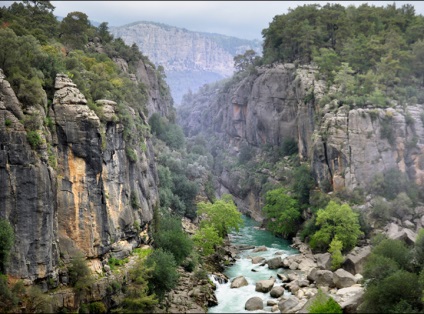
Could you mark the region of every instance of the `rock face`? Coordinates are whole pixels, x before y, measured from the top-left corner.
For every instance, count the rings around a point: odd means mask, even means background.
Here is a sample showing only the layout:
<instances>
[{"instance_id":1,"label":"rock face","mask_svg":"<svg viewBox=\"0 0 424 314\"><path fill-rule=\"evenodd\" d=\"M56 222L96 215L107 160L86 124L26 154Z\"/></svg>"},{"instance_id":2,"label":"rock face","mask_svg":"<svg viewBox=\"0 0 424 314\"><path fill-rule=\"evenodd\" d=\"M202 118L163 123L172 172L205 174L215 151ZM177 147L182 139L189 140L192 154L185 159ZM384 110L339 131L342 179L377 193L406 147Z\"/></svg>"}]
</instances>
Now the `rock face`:
<instances>
[{"instance_id":1,"label":"rock face","mask_svg":"<svg viewBox=\"0 0 424 314\"><path fill-rule=\"evenodd\" d=\"M94 261L109 253L118 257L127 256L131 249L143 241L141 230L146 230L153 215L153 206L158 202L157 175L151 142L149 138L139 138L145 143L146 150L136 149L137 161L130 161L125 152L124 125L120 124L115 112L116 103L103 99L97 103L105 114L102 121L88 106L85 98L70 79L65 74L58 74L55 83L56 92L48 114L53 123L50 127L43 126L41 121L47 116L46 107L35 104L27 109L22 107L2 74L0 81L0 216L10 221L15 233L15 245L11 252L11 261L7 274L32 281L52 278L57 279L60 260L66 263L78 252ZM37 146L26 135L31 129L19 121L30 119L33 125L39 126L33 131L41 140ZM161 103L157 108L167 108L167 104Z\"/></svg>"},{"instance_id":2,"label":"rock face","mask_svg":"<svg viewBox=\"0 0 424 314\"><path fill-rule=\"evenodd\" d=\"M376 175L381 175L394 168L404 173L413 181L422 186L424 182L424 170L422 161L424 154L424 126L420 116L423 111L423 105L408 105L407 110L400 106L385 109L375 108L371 104L366 108L352 108L338 105L337 101L332 101L327 104L317 104L324 94L325 82L315 80L316 69L312 67L297 67L292 64L279 64L266 67L257 67L255 72L240 81L215 90L209 89L179 108L180 122L188 136L203 135L206 139L213 132L215 136L215 151L224 150L226 154L238 157L243 146L259 154L264 144L277 148L286 140L296 141L301 160L310 163L316 181L324 191L332 190L339 191L344 189L351 191L356 188L367 189ZM241 171L223 166L216 170L221 193L229 192L235 196L239 208L257 220L262 220L260 209L262 205L257 191L241 184L247 175ZM279 177L265 171L269 182L278 182Z\"/></svg>"},{"instance_id":3,"label":"rock face","mask_svg":"<svg viewBox=\"0 0 424 314\"><path fill-rule=\"evenodd\" d=\"M212 82L230 76L233 72L234 63L233 59L235 55L244 53L247 49L254 49L259 53L261 49L260 42L236 38L222 35L189 31L185 29L152 22L139 22L111 28L111 33L116 37L122 38L126 44L131 45L135 42L144 54L157 65L162 65L165 69L168 83L172 90L174 99L179 103L183 94L190 88L194 91L203 84Z\"/></svg>"}]
</instances>

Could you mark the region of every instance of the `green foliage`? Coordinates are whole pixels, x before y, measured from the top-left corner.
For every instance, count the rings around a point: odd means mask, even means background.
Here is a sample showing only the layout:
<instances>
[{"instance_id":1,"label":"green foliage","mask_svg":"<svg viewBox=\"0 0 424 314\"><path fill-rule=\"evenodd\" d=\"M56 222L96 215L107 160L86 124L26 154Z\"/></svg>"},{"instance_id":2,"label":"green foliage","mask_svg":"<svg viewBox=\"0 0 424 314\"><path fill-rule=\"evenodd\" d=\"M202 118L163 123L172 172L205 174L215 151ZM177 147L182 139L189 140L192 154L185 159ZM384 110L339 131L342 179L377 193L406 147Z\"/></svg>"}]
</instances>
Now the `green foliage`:
<instances>
[{"instance_id":1,"label":"green foliage","mask_svg":"<svg viewBox=\"0 0 424 314\"><path fill-rule=\"evenodd\" d=\"M273 233L281 235L285 238L288 238L294 235L297 231L301 220L301 216L298 203L294 198L290 197L285 189L282 188L273 190L267 192L265 198L265 206L262 208L268 221L268 229Z\"/></svg>"},{"instance_id":2,"label":"green foliage","mask_svg":"<svg viewBox=\"0 0 424 314\"><path fill-rule=\"evenodd\" d=\"M360 308L360 312L373 313L395 313L414 312L418 312L421 308L421 304L420 299L421 295L421 291L417 289L418 283L418 277L416 274L408 272L404 270L398 270L385 278L373 284L368 285L364 295L364 302Z\"/></svg>"},{"instance_id":3,"label":"green foliage","mask_svg":"<svg viewBox=\"0 0 424 314\"><path fill-rule=\"evenodd\" d=\"M116 269L117 266L121 266L127 263L128 262L128 258L122 259L118 259L114 257L110 257L108 260L108 264L110 267L110 268L112 271Z\"/></svg>"},{"instance_id":4,"label":"green foliage","mask_svg":"<svg viewBox=\"0 0 424 314\"><path fill-rule=\"evenodd\" d=\"M328 252L331 253L331 267L333 271L334 271L341 267L341 266L344 261L343 257L341 252L343 247L343 243L337 239L336 235L331 242L329 247Z\"/></svg>"},{"instance_id":5,"label":"green foliage","mask_svg":"<svg viewBox=\"0 0 424 314\"><path fill-rule=\"evenodd\" d=\"M181 264L186 257L189 256L193 248L193 242L183 230L180 219L173 217L169 215L165 215L160 219L158 231L153 234L155 246L173 254L175 260L178 265Z\"/></svg>"},{"instance_id":6,"label":"green foliage","mask_svg":"<svg viewBox=\"0 0 424 314\"><path fill-rule=\"evenodd\" d=\"M250 49L244 52L246 53L237 55L233 58L234 62L234 68L235 68L237 72L242 72L247 70L253 68L254 64L258 62L260 57L256 56L256 51Z\"/></svg>"},{"instance_id":7,"label":"green foliage","mask_svg":"<svg viewBox=\"0 0 424 314\"><path fill-rule=\"evenodd\" d=\"M314 181L311 174L309 167L305 164L295 168L293 175L293 183L292 187L295 198L299 201L299 206L303 207L310 203L309 202L310 192L314 185Z\"/></svg>"},{"instance_id":8,"label":"green foliage","mask_svg":"<svg viewBox=\"0 0 424 314\"><path fill-rule=\"evenodd\" d=\"M387 139L390 145L394 145L395 143L395 134L394 132L392 118L390 117L385 117L385 118L381 120L381 126L380 137L383 139Z\"/></svg>"},{"instance_id":9,"label":"green foliage","mask_svg":"<svg viewBox=\"0 0 424 314\"><path fill-rule=\"evenodd\" d=\"M418 265L423 268L424 264L424 229L420 229L418 233L414 247L413 255L414 255L416 265Z\"/></svg>"},{"instance_id":10,"label":"green foliage","mask_svg":"<svg viewBox=\"0 0 424 314\"><path fill-rule=\"evenodd\" d=\"M249 161L250 161L253 156L252 152L252 148L251 148L246 144L242 146L239 153L239 163L243 164L248 162Z\"/></svg>"},{"instance_id":11,"label":"green foliage","mask_svg":"<svg viewBox=\"0 0 424 314\"><path fill-rule=\"evenodd\" d=\"M93 279L91 275L91 272L83 256L81 255L76 255L71 261L70 265L68 269L69 282L71 286L73 286L76 295L80 296L86 294L90 290Z\"/></svg>"},{"instance_id":12,"label":"green foliage","mask_svg":"<svg viewBox=\"0 0 424 314\"><path fill-rule=\"evenodd\" d=\"M9 288L7 281L7 276L5 275L0 274L0 303L2 311L9 312L12 308L18 304L19 299L17 295Z\"/></svg>"},{"instance_id":13,"label":"green foliage","mask_svg":"<svg viewBox=\"0 0 424 314\"><path fill-rule=\"evenodd\" d=\"M146 260L146 266L152 268L152 271L150 275L149 284L148 284L150 291L155 293L160 299L163 299L165 293L175 287L178 281L179 275L176 269L177 265L174 257L172 253L163 250L160 248L153 251L153 253L148 256Z\"/></svg>"},{"instance_id":14,"label":"green foliage","mask_svg":"<svg viewBox=\"0 0 424 314\"><path fill-rule=\"evenodd\" d=\"M400 267L404 268L408 268L409 261L411 256L407 247L404 242L400 240L384 239L373 249L373 253L389 258L396 262Z\"/></svg>"},{"instance_id":15,"label":"green foliage","mask_svg":"<svg viewBox=\"0 0 424 314\"><path fill-rule=\"evenodd\" d=\"M89 304L88 306L88 310L90 314L93 313L100 314L107 313L107 311L106 307L103 302L101 302L97 301L99 302L94 302Z\"/></svg>"},{"instance_id":16,"label":"green foliage","mask_svg":"<svg viewBox=\"0 0 424 314\"><path fill-rule=\"evenodd\" d=\"M5 125L6 127L10 127L12 123L12 121L10 119L6 118L5 121Z\"/></svg>"},{"instance_id":17,"label":"green foliage","mask_svg":"<svg viewBox=\"0 0 424 314\"><path fill-rule=\"evenodd\" d=\"M202 221L200 226L202 227L206 225L213 226L217 230L220 237L224 238L227 234L233 230L238 231L243 224L241 213L237 209L232 199L231 195L224 194L221 199L216 200L214 203L199 202L197 205L198 209L198 215L204 215L204 219Z\"/></svg>"},{"instance_id":18,"label":"green foliage","mask_svg":"<svg viewBox=\"0 0 424 314\"><path fill-rule=\"evenodd\" d=\"M193 240L195 245L200 251L203 256L209 256L215 252L215 246L223 245L223 238L219 235L217 230L212 226L208 226L206 225L199 229L193 236Z\"/></svg>"},{"instance_id":19,"label":"green foliage","mask_svg":"<svg viewBox=\"0 0 424 314\"><path fill-rule=\"evenodd\" d=\"M6 268L8 264L9 257L10 251L13 246L14 242L14 233L13 229L8 220L0 218L0 274L2 273L6 273Z\"/></svg>"},{"instance_id":20,"label":"green foliage","mask_svg":"<svg viewBox=\"0 0 424 314\"><path fill-rule=\"evenodd\" d=\"M347 251L353 248L356 244L359 236L362 235L358 219L358 215L354 213L348 204L339 205L333 201L330 201L325 209L321 209L317 211L316 225L319 226L319 230L312 236L310 244L312 248L323 250L327 248L336 236L343 244L343 249Z\"/></svg>"},{"instance_id":21,"label":"green foliage","mask_svg":"<svg viewBox=\"0 0 424 314\"><path fill-rule=\"evenodd\" d=\"M281 143L281 154L283 157L288 156L299 153L298 152L298 146L296 141L292 138L286 138L283 141L282 145Z\"/></svg>"},{"instance_id":22,"label":"green foliage","mask_svg":"<svg viewBox=\"0 0 424 314\"><path fill-rule=\"evenodd\" d=\"M146 264L146 258L151 255L152 250L140 250L139 258L136 262L134 267L130 271L129 278L131 282L128 286L121 307L117 309L119 313L149 312L151 312L153 308L158 302L156 295L149 290L149 282L152 278L151 275L156 263L152 263L149 268Z\"/></svg>"},{"instance_id":23,"label":"green foliage","mask_svg":"<svg viewBox=\"0 0 424 314\"><path fill-rule=\"evenodd\" d=\"M320 289L319 289L314 301L313 301L308 310L308 313L318 313L316 314L323 313L343 313L343 311L339 304L332 298L328 296Z\"/></svg>"}]
</instances>

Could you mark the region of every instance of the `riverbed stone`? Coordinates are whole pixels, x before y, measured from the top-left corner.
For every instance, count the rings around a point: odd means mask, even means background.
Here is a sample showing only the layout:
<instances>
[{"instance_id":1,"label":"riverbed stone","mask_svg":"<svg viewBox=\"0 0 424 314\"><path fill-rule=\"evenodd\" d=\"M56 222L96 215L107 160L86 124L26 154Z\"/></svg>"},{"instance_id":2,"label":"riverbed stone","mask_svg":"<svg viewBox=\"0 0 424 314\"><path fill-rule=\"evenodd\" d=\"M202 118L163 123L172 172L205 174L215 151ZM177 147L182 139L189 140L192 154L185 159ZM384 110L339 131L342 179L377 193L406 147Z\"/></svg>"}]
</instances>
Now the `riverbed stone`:
<instances>
[{"instance_id":1,"label":"riverbed stone","mask_svg":"<svg viewBox=\"0 0 424 314\"><path fill-rule=\"evenodd\" d=\"M278 273L277 276L282 282L288 282L289 280L286 275L282 274L283 273Z\"/></svg>"},{"instance_id":2,"label":"riverbed stone","mask_svg":"<svg viewBox=\"0 0 424 314\"><path fill-rule=\"evenodd\" d=\"M272 258L266 261L267 264L269 269L277 269L283 267L283 263L281 257L279 256Z\"/></svg>"},{"instance_id":3,"label":"riverbed stone","mask_svg":"<svg viewBox=\"0 0 424 314\"><path fill-rule=\"evenodd\" d=\"M261 252L266 251L268 250L266 246L259 246L252 250L252 252Z\"/></svg>"},{"instance_id":4,"label":"riverbed stone","mask_svg":"<svg viewBox=\"0 0 424 314\"><path fill-rule=\"evenodd\" d=\"M260 310L262 310L264 306L263 305L263 300L259 297L251 297L250 300L249 298L245 304L245 309L249 311Z\"/></svg>"},{"instance_id":5,"label":"riverbed stone","mask_svg":"<svg viewBox=\"0 0 424 314\"><path fill-rule=\"evenodd\" d=\"M256 286L255 291L267 293L268 292L271 290L275 282L275 278L271 278L267 280L261 280L256 283Z\"/></svg>"},{"instance_id":6,"label":"riverbed stone","mask_svg":"<svg viewBox=\"0 0 424 314\"><path fill-rule=\"evenodd\" d=\"M290 312L290 310L294 308L299 304L299 300L294 296L290 296L288 299L280 301L278 305L278 307L281 312L282 313L286 313Z\"/></svg>"},{"instance_id":7,"label":"riverbed stone","mask_svg":"<svg viewBox=\"0 0 424 314\"><path fill-rule=\"evenodd\" d=\"M233 288L239 288L243 286L247 286L249 284L244 276L240 276L235 278L234 278L232 282L230 287Z\"/></svg>"},{"instance_id":8,"label":"riverbed stone","mask_svg":"<svg viewBox=\"0 0 424 314\"><path fill-rule=\"evenodd\" d=\"M335 271L333 277L334 283L338 289L343 288L349 287L355 284L356 282L355 277L350 273L345 270L340 268Z\"/></svg>"},{"instance_id":9,"label":"riverbed stone","mask_svg":"<svg viewBox=\"0 0 424 314\"><path fill-rule=\"evenodd\" d=\"M266 260L264 259L266 258L259 256L253 256L255 257L251 257L252 263L253 264L258 264Z\"/></svg>"},{"instance_id":10,"label":"riverbed stone","mask_svg":"<svg viewBox=\"0 0 424 314\"><path fill-rule=\"evenodd\" d=\"M371 246L367 246L363 247L356 247L348 254L347 255L342 267L349 272L354 275L358 273L362 273L363 271L364 266L367 259L371 253Z\"/></svg>"},{"instance_id":11,"label":"riverbed stone","mask_svg":"<svg viewBox=\"0 0 424 314\"><path fill-rule=\"evenodd\" d=\"M333 276L334 278L333 272L332 272L328 270L317 270L316 273L316 282L317 286L326 286L330 287L330 288L335 286Z\"/></svg>"},{"instance_id":12,"label":"riverbed stone","mask_svg":"<svg viewBox=\"0 0 424 314\"><path fill-rule=\"evenodd\" d=\"M324 270L329 270L331 267L331 254L329 253L323 253L321 254L315 254L314 256L316 260L317 266L317 267Z\"/></svg>"},{"instance_id":13,"label":"riverbed stone","mask_svg":"<svg viewBox=\"0 0 424 314\"><path fill-rule=\"evenodd\" d=\"M284 289L282 286L275 286L271 289L270 294L270 296L274 298L278 298L283 295L285 290Z\"/></svg>"}]
</instances>

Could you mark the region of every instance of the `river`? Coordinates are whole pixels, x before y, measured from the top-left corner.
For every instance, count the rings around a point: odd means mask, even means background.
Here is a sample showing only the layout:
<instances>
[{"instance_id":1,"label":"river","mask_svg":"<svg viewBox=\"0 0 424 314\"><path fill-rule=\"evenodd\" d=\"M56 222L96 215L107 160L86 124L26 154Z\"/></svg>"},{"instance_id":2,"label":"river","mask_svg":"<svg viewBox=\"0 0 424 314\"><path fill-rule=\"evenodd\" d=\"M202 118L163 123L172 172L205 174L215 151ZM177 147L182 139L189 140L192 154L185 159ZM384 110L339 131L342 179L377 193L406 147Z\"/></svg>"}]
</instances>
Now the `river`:
<instances>
[{"instance_id":1,"label":"river","mask_svg":"<svg viewBox=\"0 0 424 314\"><path fill-rule=\"evenodd\" d=\"M267 279L271 276L277 279L276 272L282 272L281 269L277 270L270 270L267 265L263 266L259 264L252 264L251 260L248 256L261 256L267 259L277 256L276 254L282 253L281 257L299 253L296 249L291 248L289 241L276 237L268 231L258 229L259 223L243 215L244 227L237 233L233 233L229 235L231 243L234 245L267 246L267 251L257 252L252 252L252 249L239 252L240 257L234 265L228 267L224 273L231 279L225 284L220 284L212 278L218 289L215 292L219 305L209 308L208 313L253 313L256 311L247 311L244 309L246 301L253 296L260 296L264 301L264 309L256 312L271 312L271 307L266 306L266 300L271 298L269 293L255 292L255 285L257 281ZM232 279L241 275L245 277L249 284L243 287L230 289ZM276 284L280 283L278 278ZM252 269L258 270L256 273ZM290 294L288 291L284 293Z\"/></svg>"}]
</instances>

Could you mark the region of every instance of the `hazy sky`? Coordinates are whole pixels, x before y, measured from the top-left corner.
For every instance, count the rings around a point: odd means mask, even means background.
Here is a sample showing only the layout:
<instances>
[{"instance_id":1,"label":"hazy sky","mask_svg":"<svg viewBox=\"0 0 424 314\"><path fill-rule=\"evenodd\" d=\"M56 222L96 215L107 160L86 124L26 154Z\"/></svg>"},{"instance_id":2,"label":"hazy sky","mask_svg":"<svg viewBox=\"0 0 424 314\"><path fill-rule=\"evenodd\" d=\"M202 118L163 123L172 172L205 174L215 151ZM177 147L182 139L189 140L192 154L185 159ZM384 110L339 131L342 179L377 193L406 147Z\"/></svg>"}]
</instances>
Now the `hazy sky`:
<instances>
[{"instance_id":1,"label":"hazy sky","mask_svg":"<svg viewBox=\"0 0 424 314\"><path fill-rule=\"evenodd\" d=\"M424 1L50 1L56 8L53 14L64 17L71 11L80 11L88 15L90 20L100 22L108 22L110 26L119 26L138 21L152 21L185 28L189 30L217 33L248 39L262 39L261 33L262 29L267 28L275 15L287 13L288 8L294 8L300 5L317 3L324 5L329 2L333 3L338 2L345 6L352 4L356 6L367 2L371 5L382 6L396 2L398 7L405 3L411 3L415 8L417 14L424 14ZM12 1L2 1L5 4Z\"/></svg>"}]
</instances>

